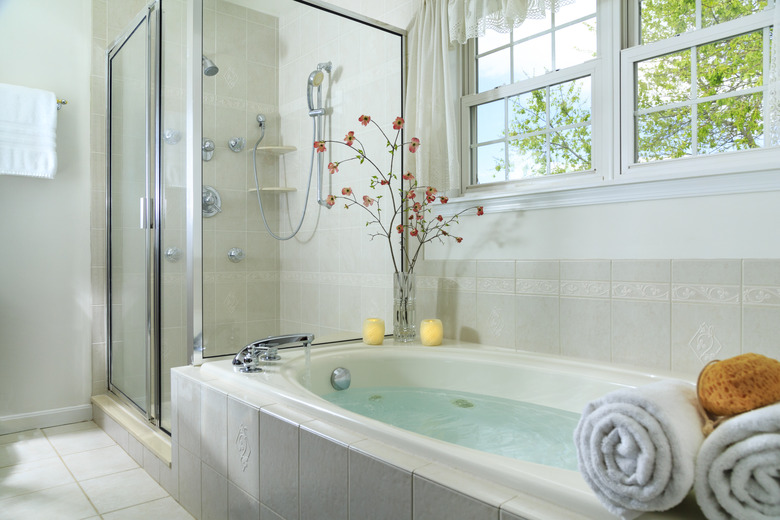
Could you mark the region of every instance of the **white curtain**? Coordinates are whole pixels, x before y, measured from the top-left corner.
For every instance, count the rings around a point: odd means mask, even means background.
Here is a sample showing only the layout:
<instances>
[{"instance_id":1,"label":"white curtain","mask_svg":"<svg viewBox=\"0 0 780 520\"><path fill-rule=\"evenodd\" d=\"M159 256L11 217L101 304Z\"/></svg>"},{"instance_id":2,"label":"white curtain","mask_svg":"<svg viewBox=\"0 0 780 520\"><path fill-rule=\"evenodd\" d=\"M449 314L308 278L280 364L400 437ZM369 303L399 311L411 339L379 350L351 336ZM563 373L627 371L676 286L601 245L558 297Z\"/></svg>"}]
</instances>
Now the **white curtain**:
<instances>
[{"instance_id":1,"label":"white curtain","mask_svg":"<svg viewBox=\"0 0 780 520\"><path fill-rule=\"evenodd\" d=\"M767 80L767 105L768 109L765 132L768 146L780 146L780 0L775 0L774 15L774 22L771 55L770 60L770 68Z\"/></svg>"},{"instance_id":2,"label":"white curtain","mask_svg":"<svg viewBox=\"0 0 780 520\"><path fill-rule=\"evenodd\" d=\"M420 11L414 18L408 32L408 71L405 115L407 140L417 136L422 143L417 153L405 155L412 161L410 169L416 173L420 183L436 187L439 192L455 192L459 190L460 182L458 117L461 92L461 78L458 65L461 49L459 45L450 46L448 27L447 0L422 0Z\"/></svg>"},{"instance_id":3,"label":"white curtain","mask_svg":"<svg viewBox=\"0 0 780 520\"><path fill-rule=\"evenodd\" d=\"M527 19L544 19L549 11L556 11L563 5L573 3L574 0L448 0L448 7L450 41L464 43L469 39L484 35L487 28L500 32L505 32L518 27Z\"/></svg>"}]
</instances>

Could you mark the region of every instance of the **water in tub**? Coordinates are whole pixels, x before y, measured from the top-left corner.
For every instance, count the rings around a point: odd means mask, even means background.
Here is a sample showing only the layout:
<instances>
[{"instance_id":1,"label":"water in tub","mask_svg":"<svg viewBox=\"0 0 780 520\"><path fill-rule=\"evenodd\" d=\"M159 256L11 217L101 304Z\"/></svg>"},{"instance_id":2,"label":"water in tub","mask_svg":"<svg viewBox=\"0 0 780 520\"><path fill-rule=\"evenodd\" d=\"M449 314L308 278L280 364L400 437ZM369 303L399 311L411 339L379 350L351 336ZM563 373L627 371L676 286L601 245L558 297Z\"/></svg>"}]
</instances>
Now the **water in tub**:
<instances>
[{"instance_id":1,"label":"water in tub","mask_svg":"<svg viewBox=\"0 0 780 520\"><path fill-rule=\"evenodd\" d=\"M353 388L324 395L325 399L347 410L417 433L470 448L527 461L577 471L576 451L572 439L580 414L513 400L461 392L424 388L373 387L369 388Z\"/></svg>"}]
</instances>

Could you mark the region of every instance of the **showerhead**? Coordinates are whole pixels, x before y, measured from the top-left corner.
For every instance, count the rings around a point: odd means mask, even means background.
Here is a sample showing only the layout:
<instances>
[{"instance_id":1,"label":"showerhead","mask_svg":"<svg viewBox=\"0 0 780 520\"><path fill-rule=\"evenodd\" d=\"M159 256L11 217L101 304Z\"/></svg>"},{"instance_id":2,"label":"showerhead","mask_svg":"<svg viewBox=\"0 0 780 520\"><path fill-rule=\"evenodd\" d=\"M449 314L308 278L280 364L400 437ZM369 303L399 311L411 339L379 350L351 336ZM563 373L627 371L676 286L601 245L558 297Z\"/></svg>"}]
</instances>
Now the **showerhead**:
<instances>
[{"instance_id":1,"label":"showerhead","mask_svg":"<svg viewBox=\"0 0 780 520\"><path fill-rule=\"evenodd\" d=\"M204 55L202 55L202 61L203 71L204 75L208 76L212 76L216 75L219 71L219 69L213 61L208 58Z\"/></svg>"}]
</instances>

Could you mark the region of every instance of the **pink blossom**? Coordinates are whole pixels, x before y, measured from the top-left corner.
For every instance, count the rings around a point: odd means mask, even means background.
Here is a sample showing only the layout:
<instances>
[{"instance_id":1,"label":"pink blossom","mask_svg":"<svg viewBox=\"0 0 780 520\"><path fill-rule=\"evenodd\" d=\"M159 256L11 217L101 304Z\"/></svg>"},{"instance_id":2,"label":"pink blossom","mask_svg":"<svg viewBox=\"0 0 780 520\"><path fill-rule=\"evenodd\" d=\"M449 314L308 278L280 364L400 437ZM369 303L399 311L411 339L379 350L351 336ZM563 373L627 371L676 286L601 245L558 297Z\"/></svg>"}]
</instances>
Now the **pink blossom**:
<instances>
[{"instance_id":1,"label":"pink blossom","mask_svg":"<svg viewBox=\"0 0 780 520\"><path fill-rule=\"evenodd\" d=\"M361 115L359 118L359 123L360 121L363 126L367 126L369 123L371 119L371 117L366 115Z\"/></svg>"},{"instance_id":2,"label":"pink blossom","mask_svg":"<svg viewBox=\"0 0 780 520\"><path fill-rule=\"evenodd\" d=\"M395 130L399 130L403 128L404 124L404 120L402 117L398 117L394 120L393 125L393 129Z\"/></svg>"},{"instance_id":3,"label":"pink blossom","mask_svg":"<svg viewBox=\"0 0 780 520\"><path fill-rule=\"evenodd\" d=\"M439 215L435 218L440 222L444 221L443 220L443 216L441 215Z\"/></svg>"},{"instance_id":4,"label":"pink blossom","mask_svg":"<svg viewBox=\"0 0 780 520\"><path fill-rule=\"evenodd\" d=\"M409 236L417 236L418 234L418 230L415 228L416 229L412 229L409 234L411 235Z\"/></svg>"},{"instance_id":5,"label":"pink blossom","mask_svg":"<svg viewBox=\"0 0 780 520\"><path fill-rule=\"evenodd\" d=\"M374 203L374 199L371 198L366 195L364 195L363 198L363 205L367 207L373 204Z\"/></svg>"},{"instance_id":6,"label":"pink blossom","mask_svg":"<svg viewBox=\"0 0 780 520\"><path fill-rule=\"evenodd\" d=\"M426 190L426 196L429 196L434 195L437 193L437 189L429 186Z\"/></svg>"},{"instance_id":7,"label":"pink blossom","mask_svg":"<svg viewBox=\"0 0 780 520\"><path fill-rule=\"evenodd\" d=\"M463 239L462 237L456 237L456 241L457 243L461 243Z\"/></svg>"},{"instance_id":8,"label":"pink blossom","mask_svg":"<svg viewBox=\"0 0 780 520\"><path fill-rule=\"evenodd\" d=\"M415 202L412 208L413 211L415 212L419 212L422 208L423 207L421 203L419 202Z\"/></svg>"},{"instance_id":9,"label":"pink blossom","mask_svg":"<svg viewBox=\"0 0 780 520\"><path fill-rule=\"evenodd\" d=\"M435 196L431 195L430 195L426 197L426 202L431 203L435 201Z\"/></svg>"},{"instance_id":10,"label":"pink blossom","mask_svg":"<svg viewBox=\"0 0 780 520\"><path fill-rule=\"evenodd\" d=\"M411 172L407 172L407 173L402 175L402 178L405 180L410 180L410 181L415 179L415 177Z\"/></svg>"},{"instance_id":11,"label":"pink blossom","mask_svg":"<svg viewBox=\"0 0 780 520\"><path fill-rule=\"evenodd\" d=\"M400 224L396 226L396 229L399 234L402 234L404 229L404 226L401 224Z\"/></svg>"},{"instance_id":12,"label":"pink blossom","mask_svg":"<svg viewBox=\"0 0 780 520\"><path fill-rule=\"evenodd\" d=\"M417 213L416 215L416 219L419 220L423 219L424 218L424 214L422 213Z\"/></svg>"},{"instance_id":13,"label":"pink blossom","mask_svg":"<svg viewBox=\"0 0 780 520\"><path fill-rule=\"evenodd\" d=\"M440 201L442 204L446 204L448 201L448 197L444 196L442 196L440 197Z\"/></svg>"},{"instance_id":14,"label":"pink blossom","mask_svg":"<svg viewBox=\"0 0 780 520\"><path fill-rule=\"evenodd\" d=\"M346 135L344 139L349 146L353 146L352 145L355 140L354 131L349 131Z\"/></svg>"},{"instance_id":15,"label":"pink blossom","mask_svg":"<svg viewBox=\"0 0 780 520\"><path fill-rule=\"evenodd\" d=\"M388 185L389 183L389 181L385 179L381 179L383 180L380 180L380 185Z\"/></svg>"},{"instance_id":16,"label":"pink blossom","mask_svg":"<svg viewBox=\"0 0 780 520\"><path fill-rule=\"evenodd\" d=\"M352 189L349 187L344 187L341 192L343 196L348 196L352 194Z\"/></svg>"},{"instance_id":17,"label":"pink blossom","mask_svg":"<svg viewBox=\"0 0 780 520\"><path fill-rule=\"evenodd\" d=\"M314 143L314 147L317 151L318 153L326 151L325 142L323 141L315 141Z\"/></svg>"},{"instance_id":18,"label":"pink blossom","mask_svg":"<svg viewBox=\"0 0 780 520\"><path fill-rule=\"evenodd\" d=\"M407 198L411 200L415 198L416 196L416 195L415 191L411 190L410 190L407 195Z\"/></svg>"},{"instance_id":19,"label":"pink blossom","mask_svg":"<svg viewBox=\"0 0 780 520\"><path fill-rule=\"evenodd\" d=\"M483 207L484 206L478 206L477 209L477 216L480 216L484 214Z\"/></svg>"},{"instance_id":20,"label":"pink blossom","mask_svg":"<svg viewBox=\"0 0 780 520\"><path fill-rule=\"evenodd\" d=\"M328 195L326 198L326 202L329 206L333 206L335 203L336 199L334 195Z\"/></svg>"},{"instance_id":21,"label":"pink blossom","mask_svg":"<svg viewBox=\"0 0 780 520\"><path fill-rule=\"evenodd\" d=\"M329 162L328 167L327 165L330 174L334 174L334 173L338 172L338 163Z\"/></svg>"},{"instance_id":22,"label":"pink blossom","mask_svg":"<svg viewBox=\"0 0 780 520\"><path fill-rule=\"evenodd\" d=\"M415 153L420 145L420 141L417 137L413 137L409 145L409 150L411 153Z\"/></svg>"}]
</instances>

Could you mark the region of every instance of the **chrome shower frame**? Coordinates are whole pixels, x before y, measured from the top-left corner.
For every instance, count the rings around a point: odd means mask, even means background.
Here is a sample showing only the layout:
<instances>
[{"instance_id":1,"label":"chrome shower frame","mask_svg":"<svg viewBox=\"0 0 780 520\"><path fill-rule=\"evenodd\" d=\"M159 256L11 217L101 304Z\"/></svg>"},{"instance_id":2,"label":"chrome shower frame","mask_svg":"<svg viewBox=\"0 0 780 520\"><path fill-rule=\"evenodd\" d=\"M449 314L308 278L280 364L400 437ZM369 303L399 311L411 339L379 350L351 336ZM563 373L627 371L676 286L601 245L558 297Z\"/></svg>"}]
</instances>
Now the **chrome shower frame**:
<instances>
[{"instance_id":1,"label":"chrome shower frame","mask_svg":"<svg viewBox=\"0 0 780 520\"><path fill-rule=\"evenodd\" d=\"M128 24L129 28L108 46L106 53L106 225L106 359L109 390L122 401L140 412L152 424L159 427L162 407L160 370L161 338L159 329L160 319L160 289L161 199L161 130L160 68L161 58L161 9L159 0L153 0ZM147 257L145 268L146 329L145 350L147 369L145 409L113 384L112 375L113 359L112 340L113 336L112 317L112 249L111 242L112 220L111 216L112 204L112 91L112 60L136 31L142 27L147 31L146 40L147 67L145 73L146 97L145 118L145 134L146 196L142 204L141 227L147 231L145 243Z\"/></svg>"}]
</instances>

